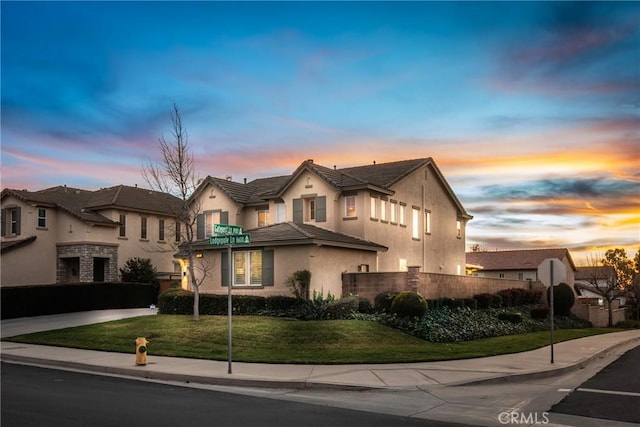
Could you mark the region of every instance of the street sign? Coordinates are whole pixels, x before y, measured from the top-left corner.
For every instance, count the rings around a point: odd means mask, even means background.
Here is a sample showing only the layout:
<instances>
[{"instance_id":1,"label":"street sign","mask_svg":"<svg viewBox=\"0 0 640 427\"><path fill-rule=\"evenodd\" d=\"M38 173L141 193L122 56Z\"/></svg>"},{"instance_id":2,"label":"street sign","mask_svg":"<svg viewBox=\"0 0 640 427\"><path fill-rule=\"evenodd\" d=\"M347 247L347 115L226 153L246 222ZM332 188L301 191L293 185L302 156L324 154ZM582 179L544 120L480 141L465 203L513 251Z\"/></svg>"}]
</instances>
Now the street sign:
<instances>
[{"instance_id":1,"label":"street sign","mask_svg":"<svg viewBox=\"0 0 640 427\"><path fill-rule=\"evenodd\" d=\"M209 245L212 246L243 245L246 244L250 244L250 234L239 234L237 235L215 236L209 236Z\"/></svg>"},{"instance_id":2,"label":"street sign","mask_svg":"<svg viewBox=\"0 0 640 427\"><path fill-rule=\"evenodd\" d=\"M214 224L214 233L218 235L239 235L243 233L243 229L241 226L224 224Z\"/></svg>"}]
</instances>

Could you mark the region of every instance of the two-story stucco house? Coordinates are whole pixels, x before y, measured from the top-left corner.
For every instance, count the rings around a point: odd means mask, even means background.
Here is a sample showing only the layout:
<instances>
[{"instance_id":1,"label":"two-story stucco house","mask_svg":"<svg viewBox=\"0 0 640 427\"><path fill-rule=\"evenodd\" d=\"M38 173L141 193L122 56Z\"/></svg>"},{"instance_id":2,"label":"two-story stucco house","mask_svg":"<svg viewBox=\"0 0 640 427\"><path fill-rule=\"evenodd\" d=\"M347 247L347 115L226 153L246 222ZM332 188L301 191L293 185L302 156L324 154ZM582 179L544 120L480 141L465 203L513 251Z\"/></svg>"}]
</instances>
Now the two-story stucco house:
<instances>
[{"instance_id":1,"label":"two-story stucco house","mask_svg":"<svg viewBox=\"0 0 640 427\"><path fill-rule=\"evenodd\" d=\"M291 175L258 179L242 183L211 177L204 179L192 197L192 203L198 208L198 257L209 266L209 273L199 289L204 292L226 292L229 274L228 250L223 247L210 246L208 237L214 235L214 224L222 223L242 226L250 235L251 244L234 247L231 266L233 285L239 292L265 295L290 293L284 283L294 271L306 269L312 272L311 290L341 296L341 273L362 271L375 272L407 270L407 266L419 266L421 271L463 275L465 271L465 227L472 216L468 214L431 158L424 158L338 169L319 165L310 160L304 161ZM188 287L186 279L182 285Z\"/></svg>"},{"instance_id":2,"label":"two-story stucco house","mask_svg":"<svg viewBox=\"0 0 640 427\"><path fill-rule=\"evenodd\" d=\"M132 257L148 258L159 271L168 273L179 270L178 262L173 258L176 248L176 236L175 215L179 201L173 196L145 189L120 185L95 191L90 191L63 186L54 187L38 191L3 189L1 196L2 231L1 270L1 282L3 286L79 282L119 281L119 269Z\"/></svg>"}]
</instances>

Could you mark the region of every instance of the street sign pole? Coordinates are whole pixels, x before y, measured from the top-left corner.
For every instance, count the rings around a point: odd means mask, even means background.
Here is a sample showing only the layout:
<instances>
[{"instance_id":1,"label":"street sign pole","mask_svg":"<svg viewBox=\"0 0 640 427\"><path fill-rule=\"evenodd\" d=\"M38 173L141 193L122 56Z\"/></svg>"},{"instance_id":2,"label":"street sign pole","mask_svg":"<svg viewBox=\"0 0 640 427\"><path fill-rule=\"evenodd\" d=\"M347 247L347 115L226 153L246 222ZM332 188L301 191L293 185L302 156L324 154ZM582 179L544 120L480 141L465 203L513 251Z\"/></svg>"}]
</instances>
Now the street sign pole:
<instances>
[{"instance_id":1,"label":"street sign pole","mask_svg":"<svg viewBox=\"0 0 640 427\"><path fill-rule=\"evenodd\" d=\"M227 292L228 300L228 374L232 374L232 291L231 293L233 275L232 274L232 246L230 243L227 250L228 252L228 294Z\"/></svg>"},{"instance_id":2,"label":"street sign pole","mask_svg":"<svg viewBox=\"0 0 640 427\"><path fill-rule=\"evenodd\" d=\"M550 347L551 355L551 359L550 363L554 364L554 267L553 263L554 263L553 259L550 259L550 296L549 300L550 306L550 335L551 343Z\"/></svg>"}]
</instances>

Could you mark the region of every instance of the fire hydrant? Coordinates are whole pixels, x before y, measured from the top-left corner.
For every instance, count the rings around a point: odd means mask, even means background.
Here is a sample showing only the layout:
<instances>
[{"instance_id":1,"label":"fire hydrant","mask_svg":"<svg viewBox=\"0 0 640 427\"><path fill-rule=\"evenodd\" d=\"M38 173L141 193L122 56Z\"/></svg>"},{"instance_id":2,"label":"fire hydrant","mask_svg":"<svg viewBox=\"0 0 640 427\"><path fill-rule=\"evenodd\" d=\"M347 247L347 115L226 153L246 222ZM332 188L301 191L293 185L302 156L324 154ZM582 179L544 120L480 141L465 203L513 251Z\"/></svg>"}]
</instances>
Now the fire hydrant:
<instances>
[{"instance_id":1,"label":"fire hydrant","mask_svg":"<svg viewBox=\"0 0 640 427\"><path fill-rule=\"evenodd\" d=\"M136 346L136 365L147 365L147 347L148 341L143 337L138 337L135 342Z\"/></svg>"}]
</instances>

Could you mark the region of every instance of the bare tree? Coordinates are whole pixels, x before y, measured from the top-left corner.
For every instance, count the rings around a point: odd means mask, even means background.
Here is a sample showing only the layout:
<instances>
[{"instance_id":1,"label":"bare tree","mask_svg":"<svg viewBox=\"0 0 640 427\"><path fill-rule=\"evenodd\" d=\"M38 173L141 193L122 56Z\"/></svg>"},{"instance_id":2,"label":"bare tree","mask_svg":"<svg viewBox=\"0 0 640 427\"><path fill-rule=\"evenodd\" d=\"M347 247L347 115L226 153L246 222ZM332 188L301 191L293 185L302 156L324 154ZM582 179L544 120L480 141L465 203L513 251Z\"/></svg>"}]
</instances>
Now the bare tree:
<instances>
[{"instance_id":1,"label":"bare tree","mask_svg":"<svg viewBox=\"0 0 640 427\"><path fill-rule=\"evenodd\" d=\"M591 291L601 296L606 302L608 310L608 327L613 326L613 313L612 302L616 299L626 295L633 290L632 285L632 261L627 258L624 249L612 249L607 251L603 257L594 255L589 258L588 262L589 266L585 268L586 273L587 288Z\"/></svg>"},{"instance_id":2,"label":"bare tree","mask_svg":"<svg viewBox=\"0 0 640 427\"><path fill-rule=\"evenodd\" d=\"M197 179L195 175L195 164L194 157L189 148L187 131L183 124L178 106L174 102L171 117L171 139L167 140L163 135L158 139L160 148L161 160L155 161L149 161L147 165L143 167L142 174L145 180L153 189L176 196L180 201L175 213L176 220L180 227L175 230L179 238L178 250L187 258L189 277L194 295L193 315L195 320L199 320L199 287L204 281L211 266L205 262L205 258L199 258L199 265L196 266L194 244L197 238L197 216L199 209L198 204L190 199L197 187ZM197 269L199 273L197 278L195 273Z\"/></svg>"}]
</instances>

